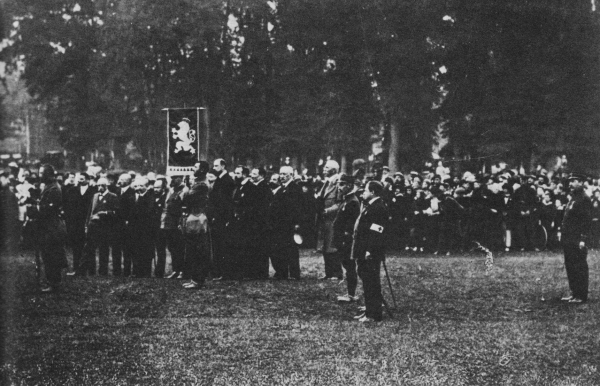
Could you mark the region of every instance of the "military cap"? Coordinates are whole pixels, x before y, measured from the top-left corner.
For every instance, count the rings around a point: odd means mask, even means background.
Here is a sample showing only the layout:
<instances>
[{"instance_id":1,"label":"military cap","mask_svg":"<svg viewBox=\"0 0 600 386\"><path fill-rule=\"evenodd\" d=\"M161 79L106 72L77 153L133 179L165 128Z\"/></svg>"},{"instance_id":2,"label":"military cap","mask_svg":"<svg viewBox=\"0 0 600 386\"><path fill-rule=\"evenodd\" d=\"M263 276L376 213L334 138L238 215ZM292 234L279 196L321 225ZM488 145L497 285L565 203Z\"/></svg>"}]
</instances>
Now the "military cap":
<instances>
[{"instance_id":1,"label":"military cap","mask_svg":"<svg viewBox=\"0 0 600 386\"><path fill-rule=\"evenodd\" d=\"M582 182L586 181L587 177L584 175L580 173L571 173L568 178L569 181L574 180L578 180Z\"/></svg>"}]
</instances>

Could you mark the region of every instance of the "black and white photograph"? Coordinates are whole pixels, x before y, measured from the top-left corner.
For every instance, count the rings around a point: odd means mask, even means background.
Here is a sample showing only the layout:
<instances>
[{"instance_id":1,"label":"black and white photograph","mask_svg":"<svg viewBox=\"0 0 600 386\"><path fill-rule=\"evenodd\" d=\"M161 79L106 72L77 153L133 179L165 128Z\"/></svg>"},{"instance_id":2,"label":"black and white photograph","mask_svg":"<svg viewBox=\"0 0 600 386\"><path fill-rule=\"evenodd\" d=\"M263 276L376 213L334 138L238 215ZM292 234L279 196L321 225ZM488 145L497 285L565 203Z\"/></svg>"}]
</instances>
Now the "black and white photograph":
<instances>
[{"instance_id":1,"label":"black and white photograph","mask_svg":"<svg viewBox=\"0 0 600 386\"><path fill-rule=\"evenodd\" d=\"M0 385L240 385L403 385L424 386L477 385L600 386L600 2L591 0L0 0Z\"/></svg>"}]
</instances>

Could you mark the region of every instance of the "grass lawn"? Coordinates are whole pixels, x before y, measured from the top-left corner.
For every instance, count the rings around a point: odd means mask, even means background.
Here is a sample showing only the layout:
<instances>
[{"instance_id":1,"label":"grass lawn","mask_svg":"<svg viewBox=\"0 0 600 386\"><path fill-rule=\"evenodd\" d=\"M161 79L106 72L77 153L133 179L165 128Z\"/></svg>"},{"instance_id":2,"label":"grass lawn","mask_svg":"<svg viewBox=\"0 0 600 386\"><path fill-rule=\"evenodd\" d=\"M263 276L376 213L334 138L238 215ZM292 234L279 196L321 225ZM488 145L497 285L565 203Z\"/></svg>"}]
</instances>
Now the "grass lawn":
<instances>
[{"instance_id":1,"label":"grass lawn","mask_svg":"<svg viewBox=\"0 0 600 386\"><path fill-rule=\"evenodd\" d=\"M569 293L561 254L552 252L496 254L493 270L486 275L484 254L475 253L451 257L389 254L387 263L398 304L393 320L385 313L383 323L367 326L355 322L356 305L338 305L335 296L345 293L345 285L316 280L322 273L322 258L311 251L301 252L302 280L298 282L246 281L239 283L209 282L204 290L186 292L175 279L67 278L63 293L42 295L37 289L31 254L13 257L7 264L3 286L4 346L3 384L46 385L376 385L600 385L600 253L592 250L587 258L590 265L590 301L583 305L567 305L559 299ZM384 297L392 304L388 284L384 281Z\"/></svg>"}]
</instances>

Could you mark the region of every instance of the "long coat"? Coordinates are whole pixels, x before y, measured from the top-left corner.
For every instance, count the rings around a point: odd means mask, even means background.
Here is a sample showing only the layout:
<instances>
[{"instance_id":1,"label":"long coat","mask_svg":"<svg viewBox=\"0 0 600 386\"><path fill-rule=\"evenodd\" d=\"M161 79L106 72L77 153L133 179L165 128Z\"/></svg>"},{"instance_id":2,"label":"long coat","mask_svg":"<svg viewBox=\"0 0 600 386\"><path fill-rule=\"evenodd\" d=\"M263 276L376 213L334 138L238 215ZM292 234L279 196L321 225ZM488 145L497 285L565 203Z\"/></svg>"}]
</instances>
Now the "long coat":
<instances>
[{"instance_id":1,"label":"long coat","mask_svg":"<svg viewBox=\"0 0 600 386\"><path fill-rule=\"evenodd\" d=\"M337 183L339 178L338 175L334 175L326 181L321 190L317 195L318 209L317 215L319 216L318 229L317 249L325 253L333 253L337 251L334 245L334 223L340 204L339 193Z\"/></svg>"},{"instance_id":2,"label":"long coat","mask_svg":"<svg viewBox=\"0 0 600 386\"><path fill-rule=\"evenodd\" d=\"M294 238L294 230L295 226L300 224L301 218L300 209L301 211L301 197L302 191L295 181L291 181L287 186L281 186L274 194L272 198L269 215L270 233L271 244L273 248L277 248L291 245L295 245Z\"/></svg>"},{"instance_id":3,"label":"long coat","mask_svg":"<svg viewBox=\"0 0 600 386\"><path fill-rule=\"evenodd\" d=\"M388 226L389 218L389 213L385 204L381 198L378 198L370 204L365 206L358 217L354 230L354 237L352 249L352 259L357 260L365 260L367 252L375 258L383 258L385 253L386 243L385 236L385 232Z\"/></svg>"}]
</instances>

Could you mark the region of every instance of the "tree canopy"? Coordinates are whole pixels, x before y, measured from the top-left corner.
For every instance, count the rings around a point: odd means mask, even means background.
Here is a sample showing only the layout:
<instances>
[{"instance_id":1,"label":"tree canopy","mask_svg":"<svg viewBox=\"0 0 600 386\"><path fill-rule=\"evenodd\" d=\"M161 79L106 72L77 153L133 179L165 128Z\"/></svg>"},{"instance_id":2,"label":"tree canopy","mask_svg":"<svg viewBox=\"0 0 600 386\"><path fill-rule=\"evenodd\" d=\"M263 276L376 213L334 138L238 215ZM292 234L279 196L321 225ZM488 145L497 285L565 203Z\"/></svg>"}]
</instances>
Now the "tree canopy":
<instances>
[{"instance_id":1,"label":"tree canopy","mask_svg":"<svg viewBox=\"0 0 600 386\"><path fill-rule=\"evenodd\" d=\"M278 164L283 157L291 157L307 165L326 156L354 158L368 156L374 141L383 140L385 160L394 170L416 168L431 156L432 145L440 132L450 141L442 155L454 159L474 158L501 159L528 166L555 154L568 154L572 165L590 171L600 168L598 153L599 19L587 0L498 0L490 1L446 0L345 0L239 1L147 0L15 0L5 2L13 43L0 53L11 55L13 68L18 60L26 64L22 75L33 98L46 107L46 118L66 149L77 154L108 146L123 149L126 143L133 143L152 166L160 167L165 146L163 107L206 106L210 113L211 156L219 156L237 163Z\"/></svg>"}]
</instances>

